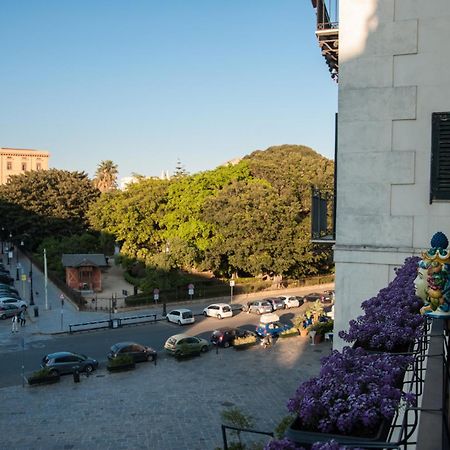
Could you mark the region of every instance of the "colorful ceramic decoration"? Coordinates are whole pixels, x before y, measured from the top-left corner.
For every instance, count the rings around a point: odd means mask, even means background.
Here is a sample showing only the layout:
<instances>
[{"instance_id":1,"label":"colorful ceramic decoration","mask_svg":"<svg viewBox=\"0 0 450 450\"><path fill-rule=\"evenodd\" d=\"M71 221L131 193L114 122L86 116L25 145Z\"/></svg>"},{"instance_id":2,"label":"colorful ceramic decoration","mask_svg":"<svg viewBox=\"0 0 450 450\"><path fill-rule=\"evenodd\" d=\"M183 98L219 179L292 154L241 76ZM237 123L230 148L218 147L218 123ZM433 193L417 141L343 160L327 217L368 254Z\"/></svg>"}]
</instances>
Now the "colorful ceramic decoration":
<instances>
[{"instance_id":1,"label":"colorful ceramic decoration","mask_svg":"<svg viewBox=\"0 0 450 450\"><path fill-rule=\"evenodd\" d=\"M431 240L431 248L427 251L422 253L422 259L418 265L418 274L415 280L416 295L420 297L424 302L424 306L421 310L421 313L432 317L443 318L450 318L450 253L447 249L449 243L445 234L441 232L437 232Z\"/></svg>"}]
</instances>

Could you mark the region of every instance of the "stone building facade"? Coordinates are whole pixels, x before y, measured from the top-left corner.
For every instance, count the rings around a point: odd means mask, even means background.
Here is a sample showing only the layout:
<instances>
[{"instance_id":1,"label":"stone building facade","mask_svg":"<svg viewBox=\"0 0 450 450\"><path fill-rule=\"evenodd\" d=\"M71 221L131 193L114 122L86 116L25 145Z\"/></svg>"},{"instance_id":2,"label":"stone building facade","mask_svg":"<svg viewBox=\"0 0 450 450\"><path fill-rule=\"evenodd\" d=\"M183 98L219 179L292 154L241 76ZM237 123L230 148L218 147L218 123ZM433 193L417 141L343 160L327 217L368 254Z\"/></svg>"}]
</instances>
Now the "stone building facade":
<instances>
[{"instance_id":1,"label":"stone building facade","mask_svg":"<svg viewBox=\"0 0 450 450\"><path fill-rule=\"evenodd\" d=\"M363 1L339 0L339 75L336 242L334 251L336 268L336 330L347 328L349 320L359 315L361 302L373 296L393 279L395 267L401 265L406 257L419 254L421 250L426 249L434 232L443 231L450 237L450 171L447 164L450 160L450 59L446 57L448 53L447 43L450 39L450 0L367 0ZM343 343L337 339L334 345L339 349ZM436 195L436 182L443 195Z\"/></svg>"},{"instance_id":2,"label":"stone building facade","mask_svg":"<svg viewBox=\"0 0 450 450\"><path fill-rule=\"evenodd\" d=\"M29 149L2 148L0 150L0 184L5 184L11 175L18 175L28 171L39 170L47 170L50 154L48 151Z\"/></svg>"}]
</instances>

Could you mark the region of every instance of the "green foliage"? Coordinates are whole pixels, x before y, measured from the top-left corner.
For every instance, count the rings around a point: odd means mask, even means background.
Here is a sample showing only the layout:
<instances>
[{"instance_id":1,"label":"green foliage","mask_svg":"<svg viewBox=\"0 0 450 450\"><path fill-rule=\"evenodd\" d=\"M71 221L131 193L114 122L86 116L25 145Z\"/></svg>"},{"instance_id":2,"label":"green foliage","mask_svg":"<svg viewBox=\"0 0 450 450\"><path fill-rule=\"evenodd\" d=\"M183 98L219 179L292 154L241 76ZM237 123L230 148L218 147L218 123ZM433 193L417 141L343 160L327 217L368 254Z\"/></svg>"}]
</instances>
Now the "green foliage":
<instances>
[{"instance_id":1,"label":"green foliage","mask_svg":"<svg viewBox=\"0 0 450 450\"><path fill-rule=\"evenodd\" d=\"M29 378L32 379L40 379L50 377L53 375L50 368L46 367L44 367L32 373Z\"/></svg>"},{"instance_id":2,"label":"green foliage","mask_svg":"<svg viewBox=\"0 0 450 450\"><path fill-rule=\"evenodd\" d=\"M161 233L161 220L164 215L164 211L167 198L168 181L156 179L144 179L130 184L125 191L114 191L103 194L89 210L88 215L91 225L94 229L114 235L117 241L122 243L121 252L125 256L148 263L152 263L152 257L162 251L165 243Z\"/></svg>"},{"instance_id":3,"label":"green foliage","mask_svg":"<svg viewBox=\"0 0 450 450\"><path fill-rule=\"evenodd\" d=\"M251 428L253 425L253 419L251 415L246 414L236 407L235 407L222 411L221 415L222 421L225 425L233 426L240 428ZM242 444L241 439L241 431L238 430L233 432L237 436L239 443L233 448L240 449L246 449L245 445ZM236 445L235 443L231 445Z\"/></svg>"},{"instance_id":4,"label":"green foliage","mask_svg":"<svg viewBox=\"0 0 450 450\"><path fill-rule=\"evenodd\" d=\"M276 439L280 439L284 438L285 434L286 431L293 422L295 418L296 417L292 415L288 415L284 417L276 427L274 431L274 436Z\"/></svg>"},{"instance_id":5,"label":"green foliage","mask_svg":"<svg viewBox=\"0 0 450 450\"><path fill-rule=\"evenodd\" d=\"M296 335L298 335L298 330L294 327L292 328L291 328L281 332L280 335L280 337L288 337Z\"/></svg>"},{"instance_id":6,"label":"green foliage","mask_svg":"<svg viewBox=\"0 0 450 450\"><path fill-rule=\"evenodd\" d=\"M117 189L117 184L118 166L110 160L105 160L100 163L97 168L93 182L95 187L102 193Z\"/></svg>"},{"instance_id":7,"label":"green foliage","mask_svg":"<svg viewBox=\"0 0 450 450\"><path fill-rule=\"evenodd\" d=\"M113 359L108 361L107 366L110 367L115 367L126 366L132 364L134 364L134 360L132 356L127 354L122 354L120 355L119 355Z\"/></svg>"},{"instance_id":8,"label":"green foliage","mask_svg":"<svg viewBox=\"0 0 450 450\"><path fill-rule=\"evenodd\" d=\"M256 343L257 339L256 336L252 335L247 335L249 336L241 337L236 337L234 340L233 345L236 346L243 345L252 344Z\"/></svg>"},{"instance_id":9,"label":"green foliage","mask_svg":"<svg viewBox=\"0 0 450 450\"><path fill-rule=\"evenodd\" d=\"M86 212L90 204L94 202L99 194L85 173L79 172L70 172L62 170L50 169L51 170L32 171L19 175L11 176L7 184L0 186L0 213L5 229L12 233L14 238L19 239L25 237L27 247L35 247L43 238L53 236L65 236L83 233L87 228L88 224Z\"/></svg>"},{"instance_id":10,"label":"green foliage","mask_svg":"<svg viewBox=\"0 0 450 450\"><path fill-rule=\"evenodd\" d=\"M308 304L305 311L306 313L317 314L322 314L324 310L324 307L320 300L315 300L317 301Z\"/></svg>"},{"instance_id":11,"label":"green foliage","mask_svg":"<svg viewBox=\"0 0 450 450\"><path fill-rule=\"evenodd\" d=\"M45 238L36 249L36 253L42 256L44 248L46 250L48 270L55 272L60 277L64 280L65 273L61 259L63 253L69 254L74 253L103 253L102 242L97 234L89 233L84 233L80 235L74 235L66 237L53 237Z\"/></svg>"},{"instance_id":12,"label":"green foliage","mask_svg":"<svg viewBox=\"0 0 450 450\"><path fill-rule=\"evenodd\" d=\"M312 325L308 327L308 331L316 331L317 334L323 334L334 331L333 330L334 324L333 320L330 320L326 322L317 322Z\"/></svg>"},{"instance_id":13,"label":"green foliage","mask_svg":"<svg viewBox=\"0 0 450 450\"><path fill-rule=\"evenodd\" d=\"M194 175L183 173L169 181L140 177L124 191L113 191L102 195L89 209L88 217L92 228L113 235L121 245L121 253L130 260L139 261L151 268L142 282L144 289L172 285L172 275L181 269L188 271L194 268L213 271L217 275L228 278L234 275L297 278L329 273L332 267L331 249L322 247L316 247L310 243L310 218L311 198L310 187L312 183L320 187L331 187L333 183L333 163L307 147L287 145L254 152L236 165L228 165ZM165 271L169 275L162 277L155 270Z\"/></svg>"}]
</instances>

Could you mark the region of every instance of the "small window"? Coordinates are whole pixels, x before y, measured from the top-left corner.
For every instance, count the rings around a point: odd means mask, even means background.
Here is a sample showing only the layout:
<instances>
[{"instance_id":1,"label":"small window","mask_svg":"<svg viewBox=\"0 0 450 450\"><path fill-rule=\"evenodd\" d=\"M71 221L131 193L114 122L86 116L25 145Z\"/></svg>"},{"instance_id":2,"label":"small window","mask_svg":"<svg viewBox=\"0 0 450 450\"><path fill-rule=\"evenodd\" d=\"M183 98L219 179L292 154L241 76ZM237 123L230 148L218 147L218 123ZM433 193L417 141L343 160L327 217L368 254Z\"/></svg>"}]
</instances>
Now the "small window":
<instances>
[{"instance_id":1,"label":"small window","mask_svg":"<svg viewBox=\"0 0 450 450\"><path fill-rule=\"evenodd\" d=\"M430 204L435 200L450 200L450 112L445 112L441 113L432 113L432 131L431 154L431 166L430 189Z\"/></svg>"},{"instance_id":2,"label":"small window","mask_svg":"<svg viewBox=\"0 0 450 450\"><path fill-rule=\"evenodd\" d=\"M27 166L26 162L23 162L21 163L22 171L26 171L27 170Z\"/></svg>"},{"instance_id":3,"label":"small window","mask_svg":"<svg viewBox=\"0 0 450 450\"><path fill-rule=\"evenodd\" d=\"M12 161L7 161L7 170L12 170Z\"/></svg>"},{"instance_id":4,"label":"small window","mask_svg":"<svg viewBox=\"0 0 450 450\"><path fill-rule=\"evenodd\" d=\"M36 170L40 170L42 169L42 165L41 162L37 162L36 165Z\"/></svg>"}]
</instances>

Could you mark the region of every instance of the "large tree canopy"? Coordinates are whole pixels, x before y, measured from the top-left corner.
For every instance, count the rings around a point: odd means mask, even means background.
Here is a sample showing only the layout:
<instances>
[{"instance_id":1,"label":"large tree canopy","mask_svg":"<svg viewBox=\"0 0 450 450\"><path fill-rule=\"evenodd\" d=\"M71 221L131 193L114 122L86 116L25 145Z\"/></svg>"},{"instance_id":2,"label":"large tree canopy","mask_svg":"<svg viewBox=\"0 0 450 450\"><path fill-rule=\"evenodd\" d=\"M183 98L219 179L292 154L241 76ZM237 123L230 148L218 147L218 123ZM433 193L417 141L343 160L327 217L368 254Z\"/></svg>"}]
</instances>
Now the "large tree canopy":
<instances>
[{"instance_id":1,"label":"large tree canopy","mask_svg":"<svg viewBox=\"0 0 450 450\"><path fill-rule=\"evenodd\" d=\"M254 152L235 165L231 164L198 174L181 176L168 181L140 179L122 192L117 191L103 196L92 206L89 215L93 228L114 234L117 240L122 242L122 251L126 256L139 259L154 267L166 269L199 267L225 275L237 272L255 275L266 274L289 276L303 276L328 270L329 256L310 245L310 226L311 184L330 188L333 184L333 163L307 147L285 145Z\"/></svg>"},{"instance_id":2,"label":"large tree canopy","mask_svg":"<svg viewBox=\"0 0 450 450\"><path fill-rule=\"evenodd\" d=\"M86 230L88 226L86 212L90 203L100 195L84 172L72 172L54 169L42 171L31 171L24 174L12 176L5 185L0 186L0 212L3 227L17 237L26 233L35 244L47 236L79 234Z\"/></svg>"},{"instance_id":3,"label":"large tree canopy","mask_svg":"<svg viewBox=\"0 0 450 450\"><path fill-rule=\"evenodd\" d=\"M153 256L160 253L163 248L163 239L161 235L160 224L164 214L164 208L167 201L167 191L169 182L165 180L153 179L142 179L128 185L126 190L122 191L117 190L103 195L92 205L88 213L91 224L95 229L114 235L117 241L122 243L122 252L127 256L150 262Z\"/></svg>"}]
</instances>

